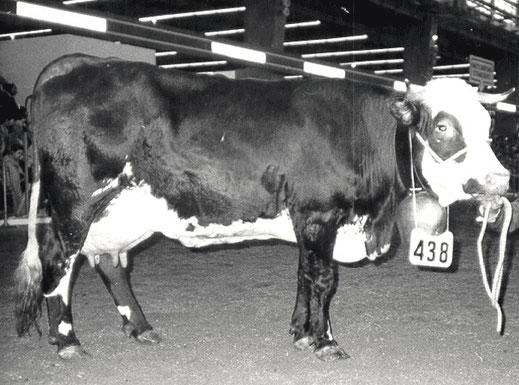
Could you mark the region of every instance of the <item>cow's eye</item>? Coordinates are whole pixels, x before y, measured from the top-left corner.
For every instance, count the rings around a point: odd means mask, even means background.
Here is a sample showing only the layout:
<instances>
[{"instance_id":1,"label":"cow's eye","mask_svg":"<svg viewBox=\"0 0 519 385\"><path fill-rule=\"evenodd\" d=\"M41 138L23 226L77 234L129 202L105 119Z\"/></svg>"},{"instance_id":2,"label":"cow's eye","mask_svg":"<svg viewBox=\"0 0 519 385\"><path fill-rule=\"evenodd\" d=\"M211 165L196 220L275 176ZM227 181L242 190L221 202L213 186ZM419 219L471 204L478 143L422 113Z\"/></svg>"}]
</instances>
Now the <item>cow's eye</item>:
<instances>
[{"instance_id":1,"label":"cow's eye","mask_svg":"<svg viewBox=\"0 0 519 385\"><path fill-rule=\"evenodd\" d=\"M443 124L438 124L437 127L438 130L442 132L448 131L447 130L447 126Z\"/></svg>"}]
</instances>

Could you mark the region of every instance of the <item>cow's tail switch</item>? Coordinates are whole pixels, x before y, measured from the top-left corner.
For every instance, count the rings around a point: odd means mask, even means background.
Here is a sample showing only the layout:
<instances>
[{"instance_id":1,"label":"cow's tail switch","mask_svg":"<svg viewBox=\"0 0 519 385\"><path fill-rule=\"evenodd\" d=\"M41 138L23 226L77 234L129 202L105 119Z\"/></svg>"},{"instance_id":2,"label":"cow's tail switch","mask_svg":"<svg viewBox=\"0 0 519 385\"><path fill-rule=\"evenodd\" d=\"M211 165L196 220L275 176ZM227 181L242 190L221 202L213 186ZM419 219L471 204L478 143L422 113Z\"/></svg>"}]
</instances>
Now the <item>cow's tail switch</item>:
<instances>
[{"instance_id":1,"label":"cow's tail switch","mask_svg":"<svg viewBox=\"0 0 519 385\"><path fill-rule=\"evenodd\" d=\"M39 249L36 232L37 215L40 190L40 184L38 158L35 150L34 153L34 180L31 193L28 223L28 241L27 246L21 257L21 260L14 276L16 288L15 295L15 310L17 322L17 330L19 337L29 332L30 329L33 324L41 335L37 321L41 314L42 290L42 265L39 255Z\"/></svg>"}]
</instances>

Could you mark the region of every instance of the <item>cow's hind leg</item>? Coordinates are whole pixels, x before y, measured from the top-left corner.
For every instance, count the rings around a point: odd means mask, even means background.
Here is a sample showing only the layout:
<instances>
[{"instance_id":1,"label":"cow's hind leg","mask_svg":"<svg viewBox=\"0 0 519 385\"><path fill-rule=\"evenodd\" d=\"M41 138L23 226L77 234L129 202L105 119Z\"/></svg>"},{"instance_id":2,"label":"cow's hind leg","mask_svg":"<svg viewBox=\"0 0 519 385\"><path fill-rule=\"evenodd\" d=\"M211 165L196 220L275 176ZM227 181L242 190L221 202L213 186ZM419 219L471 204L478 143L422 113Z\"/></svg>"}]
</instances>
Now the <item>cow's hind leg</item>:
<instances>
[{"instance_id":1,"label":"cow's hind leg","mask_svg":"<svg viewBox=\"0 0 519 385\"><path fill-rule=\"evenodd\" d=\"M137 341L145 343L156 343L160 341L160 337L152 328L145 318L143 313L131 289L127 269L120 264L114 266L112 257L108 255L104 255L99 258L99 262L96 266L96 268L113 299L119 313L123 320L122 330L129 337L134 337Z\"/></svg>"},{"instance_id":2,"label":"cow's hind leg","mask_svg":"<svg viewBox=\"0 0 519 385\"><path fill-rule=\"evenodd\" d=\"M83 356L84 352L74 332L71 308L71 300L73 280L75 272L75 263L77 254L73 254L68 258L66 258L63 246L56 234L52 225L41 226L43 233L43 238L41 243L40 254L43 264L43 290L47 305L49 325L49 343L58 347L58 355L64 359L69 359Z\"/></svg>"},{"instance_id":3,"label":"cow's hind leg","mask_svg":"<svg viewBox=\"0 0 519 385\"><path fill-rule=\"evenodd\" d=\"M332 257L333 243L330 237L336 233L327 215L315 213L303 219L296 220L296 232L298 239L300 254L298 276L298 290L295 309L292 317L291 332L294 336L295 346L300 349L312 348L319 359L327 361L348 358L347 354L333 338L329 316L330 303L336 291L338 283L338 266Z\"/></svg>"}]
</instances>

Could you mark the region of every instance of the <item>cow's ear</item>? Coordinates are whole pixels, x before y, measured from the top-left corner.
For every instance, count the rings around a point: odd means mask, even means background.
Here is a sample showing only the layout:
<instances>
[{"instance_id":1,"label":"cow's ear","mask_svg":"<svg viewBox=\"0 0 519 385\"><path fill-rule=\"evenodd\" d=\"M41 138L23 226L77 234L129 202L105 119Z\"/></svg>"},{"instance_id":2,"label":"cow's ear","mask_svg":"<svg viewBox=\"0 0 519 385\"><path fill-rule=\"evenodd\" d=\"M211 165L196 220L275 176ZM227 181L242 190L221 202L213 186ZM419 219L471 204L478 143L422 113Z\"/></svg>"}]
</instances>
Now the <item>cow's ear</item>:
<instances>
[{"instance_id":1,"label":"cow's ear","mask_svg":"<svg viewBox=\"0 0 519 385\"><path fill-rule=\"evenodd\" d=\"M388 100L388 106L393 116L402 124L406 126L410 126L416 123L419 119L419 112L416 106L407 99L403 97L393 97Z\"/></svg>"}]
</instances>

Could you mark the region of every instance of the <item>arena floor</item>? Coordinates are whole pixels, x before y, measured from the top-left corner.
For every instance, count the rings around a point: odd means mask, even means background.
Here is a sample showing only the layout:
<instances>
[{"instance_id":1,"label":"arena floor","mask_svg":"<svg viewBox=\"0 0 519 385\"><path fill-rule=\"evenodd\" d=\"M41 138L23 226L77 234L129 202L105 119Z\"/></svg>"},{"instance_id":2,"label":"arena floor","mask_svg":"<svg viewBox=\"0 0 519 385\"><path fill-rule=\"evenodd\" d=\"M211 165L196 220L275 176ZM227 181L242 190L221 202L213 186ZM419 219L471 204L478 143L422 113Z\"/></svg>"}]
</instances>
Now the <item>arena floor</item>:
<instances>
[{"instance_id":1,"label":"arena floor","mask_svg":"<svg viewBox=\"0 0 519 385\"><path fill-rule=\"evenodd\" d=\"M335 362L321 362L312 353L295 350L288 332L296 291L297 248L276 242L194 252L162 237L156 237L145 247L134 252L132 281L134 290L149 321L164 339L158 345L142 345L127 339L120 330L120 318L97 274L84 263L74 291L73 308L76 333L88 355L82 360L67 362L57 357L56 348L47 343L46 316L42 321L44 337L17 338L14 328L11 278L19 255L25 245L24 228L0 228L0 331L0 384L373 384L518 384L519 377L519 265L512 235L509 241L508 264L503 294L506 323L503 337L496 333L496 311L492 308L483 286L476 253L476 243L479 227L474 221L474 208L464 204L451 209L451 228L456 239L455 267L450 273L419 269L408 263L404 251L391 249L389 258L377 265L368 262L364 267L340 267L340 286L330 309L335 338L350 355L351 359ZM497 257L496 236L487 235L487 254L491 259Z\"/></svg>"}]
</instances>

